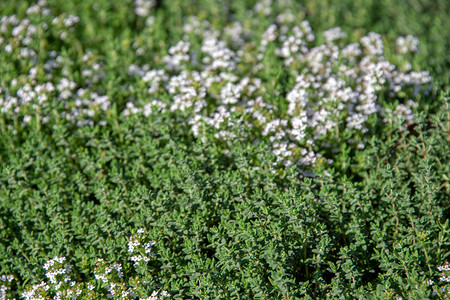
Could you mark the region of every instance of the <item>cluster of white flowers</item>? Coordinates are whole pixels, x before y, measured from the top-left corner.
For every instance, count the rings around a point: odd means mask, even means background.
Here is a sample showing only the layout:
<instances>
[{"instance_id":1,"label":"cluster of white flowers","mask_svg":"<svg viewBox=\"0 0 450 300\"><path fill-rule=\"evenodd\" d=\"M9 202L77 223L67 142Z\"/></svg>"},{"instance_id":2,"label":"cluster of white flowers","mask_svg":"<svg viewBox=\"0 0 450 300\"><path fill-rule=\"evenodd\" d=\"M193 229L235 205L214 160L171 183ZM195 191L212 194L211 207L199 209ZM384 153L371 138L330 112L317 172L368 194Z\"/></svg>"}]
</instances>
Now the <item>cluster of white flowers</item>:
<instances>
[{"instance_id":1,"label":"cluster of white flowers","mask_svg":"<svg viewBox=\"0 0 450 300\"><path fill-rule=\"evenodd\" d=\"M407 35L406 37L401 36L397 38L396 42L397 48L397 52L400 53L414 52L418 52L418 50L419 40L415 37L411 35Z\"/></svg>"},{"instance_id":2,"label":"cluster of white flowers","mask_svg":"<svg viewBox=\"0 0 450 300\"><path fill-rule=\"evenodd\" d=\"M142 299L140 300L160 300L164 298L170 297L170 294L168 292L164 291L163 291L160 293L154 291L151 295L150 297Z\"/></svg>"},{"instance_id":3,"label":"cluster of white flowers","mask_svg":"<svg viewBox=\"0 0 450 300\"><path fill-rule=\"evenodd\" d=\"M442 272L449 271L450 271L450 264L444 264L446 265L438 266L437 269Z\"/></svg>"},{"instance_id":4,"label":"cluster of white flowers","mask_svg":"<svg viewBox=\"0 0 450 300\"><path fill-rule=\"evenodd\" d=\"M244 29L241 23L237 22L234 22L224 28L224 36L230 40L233 47L243 47L245 44L245 36L247 33Z\"/></svg>"},{"instance_id":5,"label":"cluster of white flowers","mask_svg":"<svg viewBox=\"0 0 450 300\"><path fill-rule=\"evenodd\" d=\"M97 83L102 79L105 77L105 76L102 65L96 58L94 54L92 52L88 51L87 53L83 55L82 60L84 62L87 64L87 67L81 71L81 74L85 80L84 79L84 83L88 86Z\"/></svg>"},{"instance_id":6,"label":"cluster of white flowers","mask_svg":"<svg viewBox=\"0 0 450 300\"><path fill-rule=\"evenodd\" d=\"M54 294L53 299L76 299L83 293L82 286L72 279L71 275L73 265L65 264L66 258L64 257L55 257L49 260L45 263L43 268L46 270L46 276L49 280L49 282L42 281L40 284L33 285L24 292L22 293L22 297L28 300L43 299L49 299L49 294Z\"/></svg>"},{"instance_id":7,"label":"cluster of white flowers","mask_svg":"<svg viewBox=\"0 0 450 300\"><path fill-rule=\"evenodd\" d=\"M182 62L186 62L189 61L189 57L188 52L189 54L190 43L188 42L181 41L176 44L176 45L171 47L168 52L169 52L169 55L165 56L163 59L166 64L169 71L175 70L179 70Z\"/></svg>"},{"instance_id":8,"label":"cluster of white flowers","mask_svg":"<svg viewBox=\"0 0 450 300\"><path fill-rule=\"evenodd\" d=\"M165 110L166 104L156 99L151 102L144 105L143 108L138 108L134 106L133 102L129 102L126 104L126 108L124 110L122 115L127 116L131 114L137 114L141 113L145 116L147 117L155 111L160 112L164 112Z\"/></svg>"},{"instance_id":9,"label":"cluster of white flowers","mask_svg":"<svg viewBox=\"0 0 450 300\"><path fill-rule=\"evenodd\" d=\"M50 289L50 286L44 282L40 282L42 283L34 285L30 289L22 293L21 296L27 300L42 300L46 299L41 295L44 294L45 296L46 292Z\"/></svg>"},{"instance_id":10,"label":"cluster of white flowers","mask_svg":"<svg viewBox=\"0 0 450 300\"><path fill-rule=\"evenodd\" d=\"M123 280L124 275L122 271L122 264L115 264L109 267L103 259L97 259L97 263L94 272L94 276L96 280L100 280L108 292L107 298L112 299L118 299L122 300L129 299L129 297L135 298L139 296L138 295L134 287L128 287L126 283ZM91 291L95 288L92 285L88 287Z\"/></svg>"},{"instance_id":11,"label":"cluster of white flowers","mask_svg":"<svg viewBox=\"0 0 450 300\"><path fill-rule=\"evenodd\" d=\"M436 296L440 299L447 299L450 295L450 265L447 261L444 264L437 267L437 269L440 273L439 281L435 283L434 281L430 279L427 282L429 286L433 286L433 289L432 296Z\"/></svg>"},{"instance_id":12,"label":"cluster of white flowers","mask_svg":"<svg viewBox=\"0 0 450 300\"><path fill-rule=\"evenodd\" d=\"M82 282L82 283L72 280L72 276L73 266L66 264L66 257L55 257L45 262L44 267L48 280L34 285L28 286L21 296L28 300L61 299L95 299L98 291L102 295L101 289L106 289L108 299L116 299L120 300L133 299L145 300L154 299L161 299L171 297L167 291L153 291L149 296L139 294L138 289L145 283L136 278L125 279L122 264L115 264L109 265L101 258L97 258L94 274L95 281ZM152 247L156 243L153 241L149 241L144 229L139 229L136 234L132 235L128 243L128 251L133 254L137 253L142 258L147 261L153 256ZM6 276L4 275L0 277L0 300L6 300L9 287L14 278L13 276ZM135 254L129 259L135 262L135 266L140 261Z\"/></svg>"},{"instance_id":13,"label":"cluster of white flowers","mask_svg":"<svg viewBox=\"0 0 450 300\"><path fill-rule=\"evenodd\" d=\"M153 256L154 258L154 253L152 253L152 247L157 243L154 241L147 241L147 235L145 235L144 229L139 229L136 234L130 237L128 244L128 252L136 254L131 256L130 260L134 262L134 265L138 265L140 261L148 262Z\"/></svg>"},{"instance_id":14,"label":"cluster of white flowers","mask_svg":"<svg viewBox=\"0 0 450 300\"><path fill-rule=\"evenodd\" d=\"M206 56L201 60L204 64L202 70L206 71L213 70L219 70L221 69L229 71L234 71L236 67L236 63L238 60L236 53L227 47L225 42L217 39L215 35L211 34L205 36L201 50Z\"/></svg>"},{"instance_id":15,"label":"cluster of white flowers","mask_svg":"<svg viewBox=\"0 0 450 300\"><path fill-rule=\"evenodd\" d=\"M450 272L450 264L447 263L447 264L439 266L437 268L441 273L442 271L442 275L439 279L440 281L445 282L450 282L450 274L445 274L448 272Z\"/></svg>"},{"instance_id":16,"label":"cluster of white flowers","mask_svg":"<svg viewBox=\"0 0 450 300\"><path fill-rule=\"evenodd\" d=\"M342 31L340 27L335 27L324 32L324 36L327 43L331 43L335 41L346 37L347 35L346 33Z\"/></svg>"},{"instance_id":17,"label":"cluster of white flowers","mask_svg":"<svg viewBox=\"0 0 450 300\"><path fill-rule=\"evenodd\" d=\"M368 35L361 38L361 43L371 56L372 55L382 55L384 50L384 47L381 35L373 32L370 32Z\"/></svg>"},{"instance_id":18,"label":"cluster of white flowers","mask_svg":"<svg viewBox=\"0 0 450 300\"><path fill-rule=\"evenodd\" d=\"M205 20L201 22L199 21L198 17L194 16L187 16L185 22L183 26L183 31L185 34L184 38L188 39L188 34L192 33L196 35L199 35L207 31L211 24L208 20Z\"/></svg>"},{"instance_id":19,"label":"cluster of white flowers","mask_svg":"<svg viewBox=\"0 0 450 300\"><path fill-rule=\"evenodd\" d=\"M56 284L58 282L57 277L59 275L63 275L63 281L68 283L71 279L71 278L70 274L72 270L73 265L65 265L64 267L56 268L54 266L56 263L60 265L62 265L66 259L65 257L53 257L55 258L51 259L45 263L44 268L44 269L48 271L46 272L46 276L50 281L52 284Z\"/></svg>"},{"instance_id":20,"label":"cluster of white flowers","mask_svg":"<svg viewBox=\"0 0 450 300\"><path fill-rule=\"evenodd\" d=\"M256 3L252 11L257 12L255 13L260 13L266 16L270 15L272 11L272 0L261 0Z\"/></svg>"}]
</instances>

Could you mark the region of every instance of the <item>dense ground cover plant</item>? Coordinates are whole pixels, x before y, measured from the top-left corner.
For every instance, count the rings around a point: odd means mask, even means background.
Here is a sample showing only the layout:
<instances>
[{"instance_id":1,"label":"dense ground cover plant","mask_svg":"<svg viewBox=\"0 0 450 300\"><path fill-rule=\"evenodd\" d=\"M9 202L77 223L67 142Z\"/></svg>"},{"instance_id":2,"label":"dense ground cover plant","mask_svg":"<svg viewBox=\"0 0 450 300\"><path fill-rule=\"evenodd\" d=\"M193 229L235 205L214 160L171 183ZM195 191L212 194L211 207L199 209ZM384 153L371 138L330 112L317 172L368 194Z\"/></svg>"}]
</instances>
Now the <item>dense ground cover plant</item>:
<instances>
[{"instance_id":1,"label":"dense ground cover plant","mask_svg":"<svg viewBox=\"0 0 450 300\"><path fill-rule=\"evenodd\" d=\"M398 36L373 33L378 23L362 24L334 23L328 28L320 27L316 9L328 5L328 14L343 13L329 1L306 2L302 5L289 1L169 2L167 1L92 1L59 3L51 1L34 3L18 2L1 4L0 64L5 72L0 81L0 204L0 260L1 298L86 298L151 299L169 296L175 298L369 298L409 298L444 297L448 290L449 177L448 150L450 126L449 96L437 90L445 85L445 71L434 66L429 73L425 57L432 47L406 32ZM446 21L436 12L436 26Z\"/></svg>"},{"instance_id":2,"label":"dense ground cover plant","mask_svg":"<svg viewBox=\"0 0 450 300\"><path fill-rule=\"evenodd\" d=\"M282 179L275 171L274 158L266 155L267 148L246 143L243 139L231 141L227 155L214 144L198 142L190 149L180 140L172 140L183 133L170 132L167 120L130 119L123 125L121 134L129 137L129 146L120 142L119 133L111 136L88 127L78 129L70 135L35 132L21 149L11 154L10 173L5 168L2 197L2 219L4 236L2 270L7 274L13 274L19 282L25 277L39 285L45 275L41 267L56 255L67 257L78 273L75 282L90 282L98 258L104 259L109 265L122 264L124 270L132 271L134 263L128 259L130 229L145 224L156 255L142 271L142 280L150 283L151 288L166 290L175 297L275 298L292 297L336 297L343 295L366 298L371 292L380 296L427 297L435 286L441 286L439 268L448 257L448 155L442 155L448 142L448 109L444 105L440 117L432 121L428 130L418 130L417 136L405 132L387 142L374 139L375 146L363 151L364 155L351 162L360 182L342 179L340 173L318 174L316 178L302 179L292 167ZM63 156L59 152L76 146L78 151ZM31 152L40 159L30 161ZM46 165L48 172L42 172L42 164ZM429 287L428 280L436 281ZM60 175L52 179L54 172Z\"/></svg>"}]
</instances>

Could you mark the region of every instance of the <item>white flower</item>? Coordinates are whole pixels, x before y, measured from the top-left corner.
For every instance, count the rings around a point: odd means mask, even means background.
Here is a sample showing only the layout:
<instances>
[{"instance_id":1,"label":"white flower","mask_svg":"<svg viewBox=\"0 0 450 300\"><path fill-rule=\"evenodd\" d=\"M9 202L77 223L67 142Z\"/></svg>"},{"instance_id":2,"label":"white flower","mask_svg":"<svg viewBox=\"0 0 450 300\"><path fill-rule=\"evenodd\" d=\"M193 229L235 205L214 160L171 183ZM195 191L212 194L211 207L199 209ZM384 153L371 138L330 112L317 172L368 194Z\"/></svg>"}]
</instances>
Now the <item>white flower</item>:
<instances>
[{"instance_id":1,"label":"white flower","mask_svg":"<svg viewBox=\"0 0 450 300\"><path fill-rule=\"evenodd\" d=\"M155 6L156 2L153 0L135 0L134 4L135 8L135 14L139 16L144 17L148 16L150 13L150 9Z\"/></svg>"},{"instance_id":2,"label":"white flower","mask_svg":"<svg viewBox=\"0 0 450 300\"><path fill-rule=\"evenodd\" d=\"M327 43L330 43L338 39L344 38L348 35L346 33L342 31L340 27L335 27L324 32L324 36L326 40Z\"/></svg>"},{"instance_id":3,"label":"white flower","mask_svg":"<svg viewBox=\"0 0 450 300\"><path fill-rule=\"evenodd\" d=\"M417 52L418 48L419 40L415 37L411 35L409 35L405 37L401 36L397 38L396 42L397 48L397 52L402 53L413 52Z\"/></svg>"}]
</instances>

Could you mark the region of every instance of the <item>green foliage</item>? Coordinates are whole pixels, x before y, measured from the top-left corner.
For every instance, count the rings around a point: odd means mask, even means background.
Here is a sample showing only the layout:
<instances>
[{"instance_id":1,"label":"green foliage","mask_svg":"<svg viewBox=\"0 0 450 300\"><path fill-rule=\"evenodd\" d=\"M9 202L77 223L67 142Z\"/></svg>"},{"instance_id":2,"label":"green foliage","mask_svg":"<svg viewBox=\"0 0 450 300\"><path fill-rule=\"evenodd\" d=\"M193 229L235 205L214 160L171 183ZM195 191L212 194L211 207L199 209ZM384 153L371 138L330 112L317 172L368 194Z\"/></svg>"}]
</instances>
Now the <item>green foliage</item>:
<instances>
[{"instance_id":1,"label":"green foliage","mask_svg":"<svg viewBox=\"0 0 450 300\"><path fill-rule=\"evenodd\" d=\"M449 258L449 168L448 141L449 133L448 98L438 115L416 126L414 133L402 132L388 142L374 138L373 146L359 154L361 163L355 166L354 174L360 178L358 183L341 177L338 172L313 178L300 178L294 169L289 169L282 180L272 165L273 160L265 153L264 146L247 145L244 140L230 141L230 152L225 155L216 145L199 141L188 147L182 133L173 132L164 117L149 121L136 118L123 123L117 131L112 128L81 128L69 135L62 130L44 131L30 131L28 137L2 153L2 237L1 272L15 275L19 291L27 284L40 282L44 262L56 255L67 257L81 279L92 271L93 263L100 257L111 263L126 261L129 228L145 227L156 244L156 256L150 265L142 270L143 279L166 290L175 297L224 298L365 297L373 293L393 293L409 298L430 296L427 280L437 278L436 267Z\"/></svg>"},{"instance_id":2,"label":"green foliage","mask_svg":"<svg viewBox=\"0 0 450 300\"><path fill-rule=\"evenodd\" d=\"M48 23L48 30L37 30L28 48L36 54L24 59L18 48L0 52L0 109L6 107L6 99L24 87L48 81L56 87L65 78L87 92L77 100L106 97L114 100L104 110L101 102L83 104L83 110L48 86L48 101L39 106L25 105L16 110L0 110L0 299L18 298L26 291L51 299L61 292L65 296L80 290L81 299L106 299L113 289L119 299L153 299L168 294L175 299L345 299L350 298L367 299L420 299L443 296L449 291L450 217L450 95L443 92L437 97L437 91L448 88L448 22L446 1L286 1L286 5L272 5L273 10L266 16L262 10L249 14L258 1L156 1L149 18L134 13L135 1L47 1L52 14L27 14L28 1L5 1L0 3L0 12L5 15L28 16L32 25ZM349 33L346 41L355 42L372 30L383 33L387 48L385 55L399 67L411 63L413 69L429 69L435 78L434 89L423 90L408 87L393 98L385 86L378 95L378 104L395 115L394 107L413 98L419 103L413 118L406 121L375 114L367 120L369 132L365 135L341 126L309 148L323 155L317 164L309 168L280 166L272 152L270 139L241 125L242 109L229 116L233 138L216 139L217 129L203 124L196 137L190 124L193 111L162 111L153 106L153 113L124 115L129 103L149 103L150 96L169 104L173 96L161 87L151 94L142 78L129 73L130 66L150 64L149 68L165 68L164 56L179 40L188 39L195 51L201 48L202 40L195 32L185 33L182 28L188 16L196 16L199 21L209 20L211 28L222 32L236 21L242 23L245 54L236 69L241 76L255 72L264 82L264 98L282 115L287 109L286 93L296 82L271 44L266 50L261 71L254 71L256 47L262 35L275 17L289 8L297 20L309 19L312 27L319 32L339 25ZM392 51L397 35L417 35L421 41L418 53L402 57ZM18 45L24 42L12 34L12 25L6 25L0 37ZM361 150L346 142L353 138L358 142L372 135ZM71 275L70 280L59 274L55 283L47 274L58 270ZM81 16L73 26L63 25L68 15ZM218 100L209 95L206 110L213 110ZM210 95L222 87L220 82L211 87ZM233 35L224 34L224 40L232 44ZM91 123L77 123L85 114ZM136 250L130 250L130 242L138 240ZM185 65L186 70L195 70L198 64ZM318 34L316 45L326 39Z\"/></svg>"}]
</instances>

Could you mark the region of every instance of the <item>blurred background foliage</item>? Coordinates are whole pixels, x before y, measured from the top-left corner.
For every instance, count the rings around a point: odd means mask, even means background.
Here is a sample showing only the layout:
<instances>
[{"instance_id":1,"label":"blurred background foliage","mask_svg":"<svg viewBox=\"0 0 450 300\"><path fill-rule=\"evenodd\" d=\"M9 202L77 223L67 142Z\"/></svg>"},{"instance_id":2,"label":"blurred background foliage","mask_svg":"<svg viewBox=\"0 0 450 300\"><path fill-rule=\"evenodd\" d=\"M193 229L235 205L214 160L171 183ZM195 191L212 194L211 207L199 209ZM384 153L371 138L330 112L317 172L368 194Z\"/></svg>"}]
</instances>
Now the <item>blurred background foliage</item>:
<instances>
[{"instance_id":1,"label":"blurred background foliage","mask_svg":"<svg viewBox=\"0 0 450 300\"><path fill-rule=\"evenodd\" d=\"M394 42L398 36L412 34L420 39L420 53L414 57L413 66L423 70L429 70L435 78L436 85L448 90L450 74L449 68L450 62L450 20L449 16L450 6L449 0L284 0L273 1L272 17L276 16L278 7L289 7L293 13L309 21L314 32L320 32L338 25L349 34L350 39L356 39L372 31L381 34L388 41ZM126 52L132 41L126 42L127 38L132 39L137 30L142 29L143 21L136 17L132 11L132 0L110 1L82 1L78 0L70 1L47 0L48 5L54 8L56 12L61 11L81 16L83 26L79 36L80 41L89 48L94 48L109 55L115 55L112 50L118 50L119 45L112 46L120 40L122 49ZM183 17L194 15L202 19L211 20L217 28L222 28L231 21L240 21L245 24L248 20L248 11L255 6L257 0L189 0L157 0L155 10L159 25L164 32L161 36L161 46L173 45L180 40ZM23 13L32 1L7 0L0 3L1 14ZM262 29L272 22L273 18L268 17L260 20L261 26L251 28L254 30Z\"/></svg>"}]
</instances>

